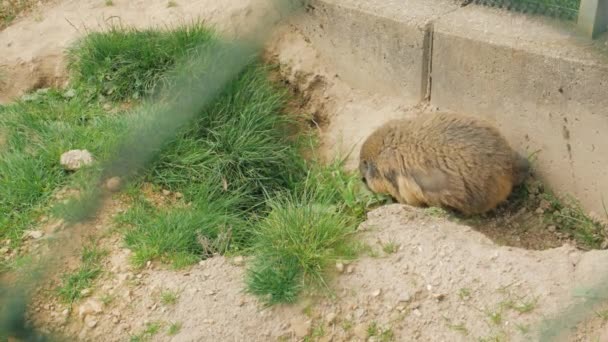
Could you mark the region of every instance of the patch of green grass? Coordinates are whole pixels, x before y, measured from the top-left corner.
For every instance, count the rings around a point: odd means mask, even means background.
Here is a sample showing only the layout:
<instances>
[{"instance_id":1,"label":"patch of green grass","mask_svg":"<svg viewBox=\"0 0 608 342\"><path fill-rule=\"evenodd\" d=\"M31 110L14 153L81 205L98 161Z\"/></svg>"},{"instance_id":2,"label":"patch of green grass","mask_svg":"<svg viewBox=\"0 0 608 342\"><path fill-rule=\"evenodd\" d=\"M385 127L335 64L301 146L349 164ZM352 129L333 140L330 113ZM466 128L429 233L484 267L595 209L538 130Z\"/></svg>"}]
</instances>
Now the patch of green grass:
<instances>
[{"instance_id":1,"label":"patch of green grass","mask_svg":"<svg viewBox=\"0 0 608 342\"><path fill-rule=\"evenodd\" d=\"M605 232L605 228L600 222L596 222L587 215L576 200L572 198L559 199L550 192L545 192L541 194L541 198L548 202L550 206L545 212L544 217L547 224L555 225L559 231L565 232L572 235L580 245L587 248L596 249L600 248L602 243L607 237Z\"/></svg>"},{"instance_id":2,"label":"patch of green grass","mask_svg":"<svg viewBox=\"0 0 608 342\"><path fill-rule=\"evenodd\" d=\"M170 0L169 2L168 0L167 6L168 8L177 7L178 5L176 1Z\"/></svg>"},{"instance_id":3,"label":"patch of green grass","mask_svg":"<svg viewBox=\"0 0 608 342\"><path fill-rule=\"evenodd\" d=\"M147 261L156 259L172 264L178 268L194 263L203 258L230 250L232 241L238 241L247 227L247 223L237 214L228 210L238 205L237 199L226 196L220 196L208 191L205 196L198 197L199 201L187 207L156 208L145 200L141 200L119 218L119 223L129 224L133 227L125 232L125 243L134 251L133 260L136 266L142 267Z\"/></svg>"},{"instance_id":4,"label":"patch of green grass","mask_svg":"<svg viewBox=\"0 0 608 342\"><path fill-rule=\"evenodd\" d=\"M170 325L167 331L167 333L169 336L173 336L178 334L181 330L182 326L182 323L176 322Z\"/></svg>"},{"instance_id":5,"label":"patch of green grass","mask_svg":"<svg viewBox=\"0 0 608 342\"><path fill-rule=\"evenodd\" d=\"M101 261L107 252L100 249L94 246L83 248L80 267L74 272L63 277L62 283L57 290L59 296L62 301L66 303L71 303L81 298L83 290L91 287L93 281L102 273Z\"/></svg>"},{"instance_id":6,"label":"patch of green grass","mask_svg":"<svg viewBox=\"0 0 608 342\"><path fill-rule=\"evenodd\" d=\"M212 30L199 23L194 24L165 30L157 29L140 30L131 28L113 27L104 32L91 32L70 48L68 54L69 68L76 86L87 91L88 95L93 97L102 96L115 101L121 101L142 98L153 93L171 68L197 46L208 43L216 37Z\"/></svg>"},{"instance_id":7,"label":"patch of green grass","mask_svg":"<svg viewBox=\"0 0 608 342\"><path fill-rule=\"evenodd\" d=\"M114 4L113 0L105 0L105 5L108 6L113 6Z\"/></svg>"},{"instance_id":8,"label":"patch of green grass","mask_svg":"<svg viewBox=\"0 0 608 342\"><path fill-rule=\"evenodd\" d=\"M126 130L127 126L124 118L116 115L107 115L99 105L86 103L77 97L71 98L64 97L62 92L54 90L46 90L34 93L14 104L0 107L0 130L3 134L6 146L0 152L0 187L2 191L0 198L0 238L8 238L16 244L20 241L23 230L32 224L37 217L41 215L51 202L53 192L59 188L79 179L84 181L89 179L95 170L91 168L84 168L73 173L64 171L59 162L61 154L71 149L88 149L97 161L108 157L120 134ZM72 215L80 215L73 210Z\"/></svg>"},{"instance_id":9,"label":"patch of green grass","mask_svg":"<svg viewBox=\"0 0 608 342\"><path fill-rule=\"evenodd\" d=\"M172 305L176 304L179 297L178 293L173 291L167 291L169 290L165 291L162 291L160 296L161 302L164 305Z\"/></svg>"},{"instance_id":10,"label":"patch of green grass","mask_svg":"<svg viewBox=\"0 0 608 342\"><path fill-rule=\"evenodd\" d=\"M268 303L293 302L305 284L325 286L325 272L338 260L353 259L352 236L356 227L353 220L339 211L337 206L330 200L317 192L300 195L287 195L269 200L270 213L256 227L257 238L254 247L256 255L247 275L247 286L249 292L263 297Z\"/></svg>"}]
</instances>

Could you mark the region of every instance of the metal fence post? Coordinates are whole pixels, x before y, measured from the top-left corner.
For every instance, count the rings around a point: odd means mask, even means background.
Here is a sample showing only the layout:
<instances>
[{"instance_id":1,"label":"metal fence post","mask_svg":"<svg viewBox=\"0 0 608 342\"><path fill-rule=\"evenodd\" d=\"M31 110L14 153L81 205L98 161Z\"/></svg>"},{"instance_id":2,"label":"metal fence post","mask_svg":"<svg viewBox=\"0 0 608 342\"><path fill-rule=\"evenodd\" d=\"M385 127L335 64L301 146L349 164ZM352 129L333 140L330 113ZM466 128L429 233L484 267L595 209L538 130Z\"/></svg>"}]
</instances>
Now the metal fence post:
<instances>
[{"instance_id":1,"label":"metal fence post","mask_svg":"<svg viewBox=\"0 0 608 342\"><path fill-rule=\"evenodd\" d=\"M608 30L608 0L581 0L577 23L579 30L588 37L593 39L602 33Z\"/></svg>"}]
</instances>

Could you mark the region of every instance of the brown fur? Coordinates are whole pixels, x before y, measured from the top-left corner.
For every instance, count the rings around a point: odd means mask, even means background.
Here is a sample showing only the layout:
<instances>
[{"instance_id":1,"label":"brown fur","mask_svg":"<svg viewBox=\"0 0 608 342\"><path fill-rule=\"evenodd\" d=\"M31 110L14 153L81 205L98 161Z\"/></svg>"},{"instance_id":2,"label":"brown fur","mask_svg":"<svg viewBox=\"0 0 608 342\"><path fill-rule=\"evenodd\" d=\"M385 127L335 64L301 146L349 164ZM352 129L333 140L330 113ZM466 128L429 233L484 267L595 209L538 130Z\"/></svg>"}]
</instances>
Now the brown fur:
<instances>
[{"instance_id":1,"label":"brown fur","mask_svg":"<svg viewBox=\"0 0 608 342\"><path fill-rule=\"evenodd\" d=\"M362 145L360 156L359 169L369 188L376 193L389 194L399 202L415 206L437 206L451 208L467 215L483 213L493 209L509 196L513 187L522 183L529 173L529 164L527 160L515 152L500 132L486 121L469 116L445 113L422 114L415 119L393 120L380 127L370 135Z\"/></svg>"}]
</instances>

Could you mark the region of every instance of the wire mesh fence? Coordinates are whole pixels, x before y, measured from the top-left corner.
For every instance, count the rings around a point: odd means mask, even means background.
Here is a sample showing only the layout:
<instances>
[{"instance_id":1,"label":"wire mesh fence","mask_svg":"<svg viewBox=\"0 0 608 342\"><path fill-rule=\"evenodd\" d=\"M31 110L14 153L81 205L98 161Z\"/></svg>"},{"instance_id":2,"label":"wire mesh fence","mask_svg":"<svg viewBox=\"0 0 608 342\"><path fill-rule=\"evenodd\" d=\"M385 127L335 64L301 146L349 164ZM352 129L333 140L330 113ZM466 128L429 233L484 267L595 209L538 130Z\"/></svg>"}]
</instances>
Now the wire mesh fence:
<instances>
[{"instance_id":1,"label":"wire mesh fence","mask_svg":"<svg viewBox=\"0 0 608 342\"><path fill-rule=\"evenodd\" d=\"M512 11L554 17L567 20L576 20L580 4L580 0L473 0L469 3L506 9Z\"/></svg>"}]
</instances>

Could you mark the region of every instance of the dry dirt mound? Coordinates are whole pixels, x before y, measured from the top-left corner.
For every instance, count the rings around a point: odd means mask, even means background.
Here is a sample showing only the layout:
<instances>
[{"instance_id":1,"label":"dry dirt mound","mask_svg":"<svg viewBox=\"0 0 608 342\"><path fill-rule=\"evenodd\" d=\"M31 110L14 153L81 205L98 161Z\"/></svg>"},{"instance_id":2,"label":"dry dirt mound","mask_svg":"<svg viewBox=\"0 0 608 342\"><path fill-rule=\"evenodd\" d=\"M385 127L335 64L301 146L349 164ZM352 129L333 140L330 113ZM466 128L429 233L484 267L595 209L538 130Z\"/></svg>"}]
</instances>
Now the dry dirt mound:
<instances>
[{"instance_id":1,"label":"dry dirt mound","mask_svg":"<svg viewBox=\"0 0 608 342\"><path fill-rule=\"evenodd\" d=\"M542 251L528 251L515 248L496 246L484 236L468 227L430 216L423 211L400 205L388 205L370 212L367 221L360 226L361 237L370 247L370 255L344 267L344 273L336 277L330 287L335 290L335 298L325 297L295 305L266 309L254 298L244 293L244 260L213 257L185 271L158 270L152 265L142 271L131 270L128 261L129 251L115 244L106 268L111 272L98 284L91 297L74 309L64 328L59 329L85 340L123 341L130 336L139 336L151 327L158 327L154 341L241 341L300 340L307 334L326 341L366 341L370 335L384 336L393 335L396 341L416 340L425 341L466 341L497 338L513 341L536 340L535 329L543 319L557 314L578 300L571 296L573 291L596 277L599 269L608 262L608 254L601 252L583 253L568 246ZM65 308L54 303L52 312L43 313L45 317L57 317L46 323L47 327L60 327L66 324L61 313ZM177 334L171 337L166 333L172 323L182 326ZM162 299L165 293L178 294L173 302ZM113 298L105 306L103 298Z\"/></svg>"}]
</instances>

